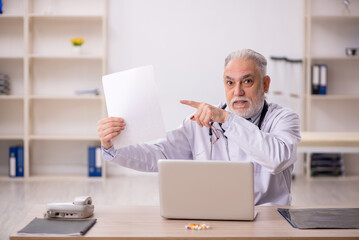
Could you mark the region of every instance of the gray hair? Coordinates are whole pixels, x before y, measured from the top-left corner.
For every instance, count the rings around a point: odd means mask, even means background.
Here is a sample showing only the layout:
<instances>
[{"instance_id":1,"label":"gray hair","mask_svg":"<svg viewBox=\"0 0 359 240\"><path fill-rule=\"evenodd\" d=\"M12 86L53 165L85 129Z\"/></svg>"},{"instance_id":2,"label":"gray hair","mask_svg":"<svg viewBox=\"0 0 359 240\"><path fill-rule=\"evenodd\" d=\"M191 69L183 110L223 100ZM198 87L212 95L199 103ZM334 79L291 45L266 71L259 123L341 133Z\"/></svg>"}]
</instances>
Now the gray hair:
<instances>
[{"instance_id":1,"label":"gray hair","mask_svg":"<svg viewBox=\"0 0 359 240\"><path fill-rule=\"evenodd\" d=\"M223 67L226 67L228 63L232 60L239 59L249 60L253 60L256 64L259 71L261 75L261 77L264 77L266 75L266 71L267 61L265 57L259 53L253 50L249 49L243 49L231 53L226 57L225 62L225 66Z\"/></svg>"}]
</instances>

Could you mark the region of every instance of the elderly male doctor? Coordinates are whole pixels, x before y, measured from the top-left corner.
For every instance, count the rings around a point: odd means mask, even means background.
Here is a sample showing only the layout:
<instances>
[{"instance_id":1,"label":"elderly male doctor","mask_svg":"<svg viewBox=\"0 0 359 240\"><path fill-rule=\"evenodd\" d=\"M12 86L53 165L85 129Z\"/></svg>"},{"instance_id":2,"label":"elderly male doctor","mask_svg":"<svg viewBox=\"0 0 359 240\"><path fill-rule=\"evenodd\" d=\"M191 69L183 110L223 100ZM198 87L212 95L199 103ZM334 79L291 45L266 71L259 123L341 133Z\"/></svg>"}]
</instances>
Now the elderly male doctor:
<instances>
[{"instance_id":1,"label":"elderly male doctor","mask_svg":"<svg viewBox=\"0 0 359 240\"><path fill-rule=\"evenodd\" d=\"M300 124L298 115L291 110L265 101L265 95L268 91L271 79L266 74L267 60L260 54L248 48L231 53L225 60L225 65L223 77L226 99L226 103L216 107L208 104L191 101L179 101L196 109L195 114L185 119L178 129L168 132L166 139L160 139L156 144L139 144L115 150L111 141L125 129L126 119L111 117L98 121L98 131L101 141L104 159L115 162L126 167L142 171L157 171L157 160L162 159L193 159L233 161L250 161L254 163L255 205L291 205L290 191L291 187L291 174L296 157L297 146L300 140Z\"/></svg>"}]
</instances>

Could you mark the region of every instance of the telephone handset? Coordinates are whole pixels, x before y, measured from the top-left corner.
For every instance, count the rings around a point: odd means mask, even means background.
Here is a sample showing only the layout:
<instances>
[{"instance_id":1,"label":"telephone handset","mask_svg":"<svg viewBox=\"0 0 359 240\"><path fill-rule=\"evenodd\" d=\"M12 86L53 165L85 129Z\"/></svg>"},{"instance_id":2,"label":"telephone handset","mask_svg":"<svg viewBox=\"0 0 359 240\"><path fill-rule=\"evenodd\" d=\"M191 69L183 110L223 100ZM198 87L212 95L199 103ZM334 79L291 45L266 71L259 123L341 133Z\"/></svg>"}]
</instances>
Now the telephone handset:
<instances>
[{"instance_id":1,"label":"telephone handset","mask_svg":"<svg viewBox=\"0 0 359 240\"><path fill-rule=\"evenodd\" d=\"M92 205L92 201L91 197L87 196L79 196L81 197L76 197L72 203L48 203L47 206L46 212L43 217L50 218L87 218L93 215L94 209L94 205Z\"/></svg>"}]
</instances>

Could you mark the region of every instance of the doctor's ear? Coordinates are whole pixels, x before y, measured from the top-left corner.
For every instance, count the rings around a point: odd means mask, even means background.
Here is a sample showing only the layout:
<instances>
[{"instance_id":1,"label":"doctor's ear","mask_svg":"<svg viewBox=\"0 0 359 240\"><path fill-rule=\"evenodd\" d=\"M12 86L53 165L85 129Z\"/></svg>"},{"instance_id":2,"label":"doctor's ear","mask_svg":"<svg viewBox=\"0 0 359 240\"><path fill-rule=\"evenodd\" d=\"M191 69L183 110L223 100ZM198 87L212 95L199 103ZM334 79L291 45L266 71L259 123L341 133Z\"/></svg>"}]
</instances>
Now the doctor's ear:
<instances>
[{"instance_id":1,"label":"doctor's ear","mask_svg":"<svg viewBox=\"0 0 359 240\"><path fill-rule=\"evenodd\" d=\"M266 75L263 80L264 88L264 92L267 93L268 93L271 80L271 78L267 75Z\"/></svg>"}]
</instances>

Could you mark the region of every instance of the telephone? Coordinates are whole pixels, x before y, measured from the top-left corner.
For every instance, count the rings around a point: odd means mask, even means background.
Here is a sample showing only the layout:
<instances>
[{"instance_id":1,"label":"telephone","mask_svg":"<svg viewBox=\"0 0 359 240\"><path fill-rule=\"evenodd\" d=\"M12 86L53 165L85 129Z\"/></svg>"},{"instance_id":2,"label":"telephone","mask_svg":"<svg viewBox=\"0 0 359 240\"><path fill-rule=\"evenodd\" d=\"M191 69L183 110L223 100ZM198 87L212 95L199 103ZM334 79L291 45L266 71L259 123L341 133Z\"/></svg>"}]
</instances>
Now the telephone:
<instances>
[{"instance_id":1,"label":"telephone","mask_svg":"<svg viewBox=\"0 0 359 240\"><path fill-rule=\"evenodd\" d=\"M46 213L44 213L44 217L47 218L87 218L93 215L94 209L94 205L92 205L92 201L91 197L87 196L79 196L81 197L76 197L72 203L48 203L46 209Z\"/></svg>"}]
</instances>

